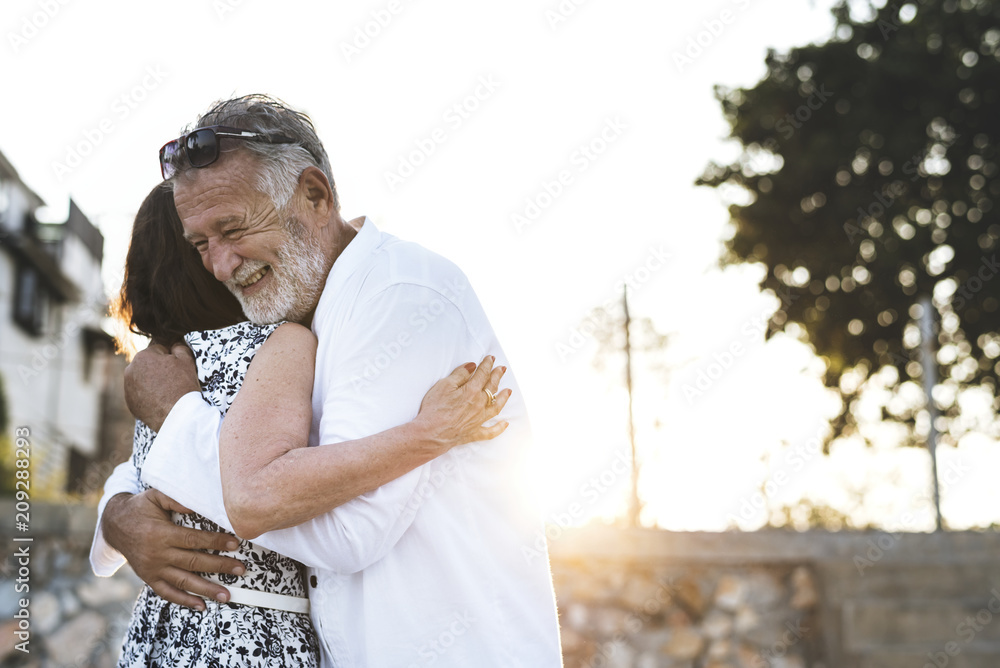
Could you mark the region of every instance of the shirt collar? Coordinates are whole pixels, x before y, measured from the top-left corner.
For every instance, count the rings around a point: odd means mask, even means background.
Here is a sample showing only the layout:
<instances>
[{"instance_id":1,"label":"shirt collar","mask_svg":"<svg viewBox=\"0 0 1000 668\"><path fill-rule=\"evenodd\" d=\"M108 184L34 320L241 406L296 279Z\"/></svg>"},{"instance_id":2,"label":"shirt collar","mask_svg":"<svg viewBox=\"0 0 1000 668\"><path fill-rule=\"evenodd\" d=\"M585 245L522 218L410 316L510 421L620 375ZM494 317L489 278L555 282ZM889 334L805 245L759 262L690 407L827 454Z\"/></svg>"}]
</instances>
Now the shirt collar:
<instances>
[{"instance_id":1,"label":"shirt collar","mask_svg":"<svg viewBox=\"0 0 1000 668\"><path fill-rule=\"evenodd\" d=\"M348 279L374 251L380 242L381 234L374 224L365 215L360 229L336 259L328 275L313 318L313 331L315 331L319 314L327 308L334 298L338 291Z\"/></svg>"}]
</instances>

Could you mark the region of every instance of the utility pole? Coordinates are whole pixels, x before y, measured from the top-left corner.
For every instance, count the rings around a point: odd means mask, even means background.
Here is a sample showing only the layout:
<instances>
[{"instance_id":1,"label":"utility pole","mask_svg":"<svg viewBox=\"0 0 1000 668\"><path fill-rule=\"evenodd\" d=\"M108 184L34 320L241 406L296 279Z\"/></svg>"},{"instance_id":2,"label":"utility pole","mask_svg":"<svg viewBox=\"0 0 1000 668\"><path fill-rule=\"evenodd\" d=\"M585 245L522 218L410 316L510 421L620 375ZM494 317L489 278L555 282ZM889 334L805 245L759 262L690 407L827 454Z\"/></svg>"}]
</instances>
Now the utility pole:
<instances>
[{"instance_id":1,"label":"utility pole","mask_svg":"<svg viewBox=\"0 0 1000 668\"><path fill-rule=\"evenodd\" d=\"M638 527L641 507L637 491L638 475L638 466L637 462L633 413L632 368L630 334L630 319L627 295L627 285L623 289L624 325L625 337L626 373L626 386L628 398L628 431L631 448L632 473L631 478L631 492L628 510L628 523L630 527Z\"/></svg>"},{"instance_id":2,"label":"utility pole","mask_svg":"<svg viewBox=\"0 0 1000 668\"><path fill-rule=\"evenodd\" d=\"M943 525L940 507L939 480L936 452L937 438L937 432L935 424L938 414L931 392L937 383L936 339L934 328L936 311L930 297L926 295L921 298L922 314L920 319L922 371L923 386L927 401L927 406L930 418L930 425L927 441L931 464L936 531L942 531Z\"/></svg>"}]
</instances>

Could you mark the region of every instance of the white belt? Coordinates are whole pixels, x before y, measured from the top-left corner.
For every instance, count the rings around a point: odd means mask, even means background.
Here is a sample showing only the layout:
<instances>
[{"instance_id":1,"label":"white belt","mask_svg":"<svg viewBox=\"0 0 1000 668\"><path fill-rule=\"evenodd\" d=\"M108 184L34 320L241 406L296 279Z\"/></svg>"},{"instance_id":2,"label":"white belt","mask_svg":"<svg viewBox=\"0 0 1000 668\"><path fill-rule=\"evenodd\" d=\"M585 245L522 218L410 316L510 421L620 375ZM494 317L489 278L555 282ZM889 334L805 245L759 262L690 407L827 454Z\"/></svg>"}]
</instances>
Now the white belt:
<instances>
[{"instance_id":1,"label":"white belt","mask_svg":"<svg viewBox=\"0 0 1000 668\"><path fill-rule=\"evenodd\" d=\"M204 578L227 588L230 594L229 602L237 604L281 610L296 613L308 614L310 610L310 602L308 598L266 592L237 587L223 583L219 579L205 574Z\"/></svg>"}]
</instances>

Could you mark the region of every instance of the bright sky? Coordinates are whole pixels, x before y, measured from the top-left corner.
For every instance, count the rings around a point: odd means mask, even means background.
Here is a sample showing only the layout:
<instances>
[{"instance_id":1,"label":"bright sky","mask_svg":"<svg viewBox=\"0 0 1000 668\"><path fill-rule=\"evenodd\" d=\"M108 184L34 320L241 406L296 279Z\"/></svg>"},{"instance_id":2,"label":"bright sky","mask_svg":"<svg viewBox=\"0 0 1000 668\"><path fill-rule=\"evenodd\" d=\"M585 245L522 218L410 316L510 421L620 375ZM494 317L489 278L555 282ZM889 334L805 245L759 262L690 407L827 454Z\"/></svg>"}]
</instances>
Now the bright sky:
<instances>
[{"instance_id":1,"label":"bright sky","mask_svg":"<svg viewBox=\"0 0 1000 668\"><path fill-rule=\"evenodd\" d=\"M311 115L330 154L346 217L367 215L386 231L420 243L456 261L468 274L504 343L531 409L543 474L540 478L547 517L552 521L607 516L623 508L627 480L615 458L627 450L624 394L618 369L594 370L595 343L580 331L593 308L618 297L622 280L632 282L632 315L652 318L662 332L677 332L668 358L682 364L669 380L637 358L636 413L646 523L673 529L723 529L734 515L742 528L754 529L765 521L756 492L768 481L772 502L793 501L805 494L849 511L853 502L845 489L872 487L865 511L889 526L927 529L927 518L903 521L905 511L926 508L915 495L928 478L926 452L866 451L845 443L828 459L808 449L831 405L807 348L786 338L764 344L760 326L775 306L756 289L757 274L751 269L719 271L715 266L728 217L719 193L692 185L709 160L729 161L737 154L711 90L715 84L752 86L763 75L765 50L825 40L831 32L830 1L710 0L703 2L564 0L473 3L456 0L380 0L361 3L243 0L182 0L152 5L121 0L6 0L0 61L9 101L0 108L2 150L60 219L71 195L105 234L107 284L119 277L132 215L159 177L155 152L215 99L253 92L272 93ZM993 443L966 444L941 456L960 472L945 499L945 514L959 527L996 521L995 504L980 503L989 481L960 465L967 461L998 463ZM683 386L695 387L701 373L703 393L693 397Z\"/></svg>"}]
</instances>

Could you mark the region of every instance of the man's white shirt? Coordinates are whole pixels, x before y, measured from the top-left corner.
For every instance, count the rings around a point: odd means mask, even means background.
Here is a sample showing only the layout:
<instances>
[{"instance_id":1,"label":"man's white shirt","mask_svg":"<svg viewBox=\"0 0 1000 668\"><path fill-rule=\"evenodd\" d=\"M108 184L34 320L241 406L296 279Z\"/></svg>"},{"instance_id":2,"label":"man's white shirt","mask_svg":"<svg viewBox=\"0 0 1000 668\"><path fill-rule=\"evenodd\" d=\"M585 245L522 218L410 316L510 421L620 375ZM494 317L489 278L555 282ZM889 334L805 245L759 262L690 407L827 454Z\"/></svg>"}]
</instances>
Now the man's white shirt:
<instances>
[{"instance_id":1,"label":"man's white shirt","mask_svg":"<svg viewBox=\"0 0 1000 668\"><path fill-rule=\"evenodd\" d=\"M557 616L541 517L527 482L530 432L523 399L510 369L501 384L515 391L502 414L511 424L503 435L492 441L461 446L403 476L304 524L258 536L253 542L306 564L313 619L323 650L324 665L380 668L496 666L561 667ZM418 246L380 232L366 219L355 238L334 262L311 326L318 339L310 444L330 447L402 424L416 416L425 390L461 364L495 354L497 366L508 363L467 277L452 263ZM194 392L180 399L166 419L142 467L142 481L232 531L223 503L218 451L221 414ZM90 559L97 575L112 575L124 559L103 540L99 520ZM132 460L120 465L107 481L99 513L114 494L140 491Z\"/></svg>"}]
</instances>

